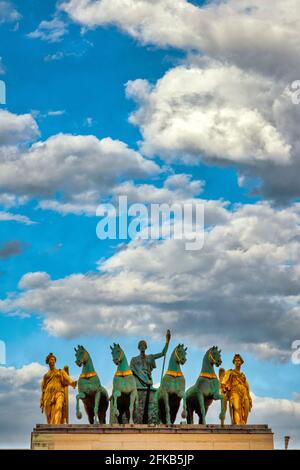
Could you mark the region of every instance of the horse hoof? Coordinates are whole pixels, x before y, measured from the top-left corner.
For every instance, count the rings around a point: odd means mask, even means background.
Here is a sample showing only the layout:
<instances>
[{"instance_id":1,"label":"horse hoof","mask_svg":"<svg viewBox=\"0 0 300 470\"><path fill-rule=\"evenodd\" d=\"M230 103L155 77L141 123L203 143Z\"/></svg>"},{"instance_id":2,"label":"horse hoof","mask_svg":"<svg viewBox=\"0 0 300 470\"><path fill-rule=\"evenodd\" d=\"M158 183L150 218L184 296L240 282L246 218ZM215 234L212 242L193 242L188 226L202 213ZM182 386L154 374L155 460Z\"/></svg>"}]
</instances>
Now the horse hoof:
<instances>
[{"instance_id":1,"label":"horse hoof","mask_svg":"<svg viewBox=\"0 0 300 470\"><path fill-rule=\"evenodd\" d=\"M183 419L186 419L187 415L188 414L184 411L182 411L182 415L181 415Z\"/></svg>"},{"instance_id":2,"label":"horse hoof","mask_svg":"<svg viewBox=\"0 0 300 470\"><path fill-rule=\"evenodd\" d=\"M78 413L77 414L77 419L80 419L78 420L82 419L82 413L80 412Z\"/></svg>"}]
</instances>

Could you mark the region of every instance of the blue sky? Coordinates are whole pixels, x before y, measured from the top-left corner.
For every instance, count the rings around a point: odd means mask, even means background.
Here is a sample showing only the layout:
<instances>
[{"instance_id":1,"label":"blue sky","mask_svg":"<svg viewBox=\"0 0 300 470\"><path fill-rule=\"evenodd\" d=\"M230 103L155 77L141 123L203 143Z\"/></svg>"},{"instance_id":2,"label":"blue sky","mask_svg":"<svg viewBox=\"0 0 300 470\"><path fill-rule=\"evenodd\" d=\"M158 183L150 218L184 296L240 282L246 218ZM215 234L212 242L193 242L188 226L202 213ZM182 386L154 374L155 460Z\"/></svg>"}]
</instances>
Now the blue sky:
<instances>
[{"instance_id":1,"label":"blue sky","mask_svg":"<svg viewBox=\"0 0 300 470\"><path fill-rule=\"evenodd\" d=\"M1 160L12 151L17 168L38 142L45 142L57 135L89 136L123 142L146 161L155 162L161 169L160 173L137 175L116 172L107 176L109 182L104 191L100 188L98 202L111 196L120 182L132 182L138 192L141 184L153 187L152 192L165 188L169 175L189 175L189 181L203 181L203 192L191 196L213 206L208 225L216 229L216 241L210 241L196 257L201 270L191 265L181 280L182 267L194 261L185 253L174 250L177 266L170 268L164 259L155 279L154 271L139 268L148 246L134 250L129 242L127 259L118 248L119 240L100 241L96 236L97 217L90 213L63 212L40 207L41 201L74 202L77 192L64 183L54 183L50 192L43 194L43 182L30 187L30 166L21 181L13 184L0 175L0 212L24 216L33 224L0 219L0 326L0 338L7 343L7 366L19 369L28 364L42 361L51 349L58 355L60 364L69 363L74 377L79 373L74 363L73 347L79 343L89 348L104 385L110 383L114 368L110 360L109 343L119 340L129 357L136 354L137 341L145 335L151 351L157 352L162 348L169 317L174 336L173 345L182 340L190 348L185 368L187 380L192 383L198 372L205 347L212 342L223 348L223 364L229 369L233 354L240 351L245 358L245 371L255 396L290 400L292 407L300 387L298 367L290 362L290 344L299 334L297 277L299 273L298 241L299 213L299 188L293 178L298 169L297 150L299 144L289 118L300 111L290 107L283 90L293 78L297 78L293 58L281 74L271 65L280 59L275 50L260 50L254 60L241 36L239 50L228 40L227 48L217 47L212 34L211 42L195 35L194 45L178 18L178 34L164 35L164 1L158 2L161 7L161 37L156 28L156 18L147 10L148 26L142 28L136 16L118 17L118 4L107 22L83 16L73 0L63 12L56 1L17 0L6 3L6 18L0 16L0 55L8 102L0 110L9 112L16 124L12 131L3 127ZM108 299L103 306L84 298L77 303L64 289L73 289L73 276L99 275L98 262L102 259L105 287L115 289L116 303ZM150 279L172 295L179 289L180 297L170 304L153 289L154 302L148 300L148 292L127 295L119 281L119 274L128 270L133 279L144 284ZM17 116L29 115L40 131L7 145L5 131L15 133L20 125ZM24 289L18 282L29 273L48 273L52 283L33 288L28 279ZM47 308L52 301L51 286L61 285L58 301L72 312L71 318ZM198 14L200 23L203 19L202 2L182 2L187 10L183 23ZM61 34L56 42L45 34L41 21L59 21ZM127 82L141 79L148 81L148 90L129 96ZM101 330L102 309L114 308L113 321ZM25 203L4 204L2 194L27 198ZM20 249L15 255L5 255L5 249L10 241L18 241ZM212 17L221 23L223 14L214 2L208 2L212 9ZM254 21L266 21L266 12L261 8L251 13ZM160 111L171 105L171 97L175 100L173 116L165 112L160 119ZM129 121L129 115L141 110L145 119L136 113L135 125ZM191 132L182 130L184 121L196 126ZM218 271L223 258L226 262L223 279ZM63 322L63 329L48 327L59 320ZM187 278L191 285L191 293L182 289ZM174 132L172 117L180 123L178 132ZM182 199L183 188L170 189ZM221 81L223 90L214 85L215 75ZM233 1L223 2L237 14ZM276 14L281 2L277 0L273 20L278 21ZM191 83L184 96L182 90L189 79ZM280 173L287 182L288 189L283 188ZM159 382L161 362L154 377ZM271 57L266 71L264 55ZM207 111L207 124L199 119ZM191 104L187 111L184 100L188 97ZM222 133L224 148L217 143ZM191 194L188 182L185 199ZM153 335L147 327L154 322ZM51 148L45 158L54 157ZM58 159L54 164L60 172L60 163ZM260 188L251 195L259 180ZM9 17L7 11L20 13ZM29 134L30 122L23 132ZM33 31L43 32L31 38ZM258 2L248 0L249 7ZM58 142L63 148L64 136ZM106 162L102 174L108 171ZM179 15L175 7L172 15ZM97 166L101 168L101 154ZM209 271L215 262L215 271ZM193 3L195 10L189 15Z\"/></svg>"}]
</instances>

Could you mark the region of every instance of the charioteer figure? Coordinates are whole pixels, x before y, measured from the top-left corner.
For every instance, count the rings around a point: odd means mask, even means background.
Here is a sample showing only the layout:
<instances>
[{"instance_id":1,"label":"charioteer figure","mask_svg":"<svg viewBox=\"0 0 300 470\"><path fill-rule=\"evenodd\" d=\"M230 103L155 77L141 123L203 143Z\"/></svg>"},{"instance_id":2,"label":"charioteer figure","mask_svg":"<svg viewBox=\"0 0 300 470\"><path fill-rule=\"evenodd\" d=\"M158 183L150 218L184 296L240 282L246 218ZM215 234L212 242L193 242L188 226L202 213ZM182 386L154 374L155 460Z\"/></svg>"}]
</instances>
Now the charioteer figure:
<instances>
[{"instance_id":1,"label":"charioteer figure","mask_svg":"<svg viewBox=\"0 0 300 470\"><path fill-rule=\"evenodd\" d=\"M130 363L130 367L134 375L138 392L139 403L134 415L134 422L137 424L157 424L159 421L157 410L157 405L154 400L156 390L153 386L152 372L156 367L156 360L164 356L164 363L171 337L170 330L167 330L166 339L166 343L161 353L146 355L147 345L146 340L141 340L138 344L138 348L140 352L140 355L132 358Z\"/></svg>"}]
</instances>

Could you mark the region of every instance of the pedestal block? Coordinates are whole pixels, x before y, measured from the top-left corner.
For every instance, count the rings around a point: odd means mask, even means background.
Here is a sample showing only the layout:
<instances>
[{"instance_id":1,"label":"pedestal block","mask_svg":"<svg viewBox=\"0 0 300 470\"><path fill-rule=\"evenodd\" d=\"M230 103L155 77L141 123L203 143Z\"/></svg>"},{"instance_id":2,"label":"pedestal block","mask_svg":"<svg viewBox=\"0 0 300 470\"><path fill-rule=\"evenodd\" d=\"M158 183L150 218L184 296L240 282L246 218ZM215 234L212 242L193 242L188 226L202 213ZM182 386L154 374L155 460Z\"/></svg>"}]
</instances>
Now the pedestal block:
<instances>
[{"instance_id":1,"label":"pedestal block","mask_svg":"<svg viewBox=\"0 0 300 470\"><path fill-rule=\"evenodd\" d=\"M266 425L225 426L215 425L133 425L50 425L37 424L31 435L31 448L35 450L56 450L60 449L73 450L270 450L274 448L272 430Z\"/></svg>"}]
</instances>

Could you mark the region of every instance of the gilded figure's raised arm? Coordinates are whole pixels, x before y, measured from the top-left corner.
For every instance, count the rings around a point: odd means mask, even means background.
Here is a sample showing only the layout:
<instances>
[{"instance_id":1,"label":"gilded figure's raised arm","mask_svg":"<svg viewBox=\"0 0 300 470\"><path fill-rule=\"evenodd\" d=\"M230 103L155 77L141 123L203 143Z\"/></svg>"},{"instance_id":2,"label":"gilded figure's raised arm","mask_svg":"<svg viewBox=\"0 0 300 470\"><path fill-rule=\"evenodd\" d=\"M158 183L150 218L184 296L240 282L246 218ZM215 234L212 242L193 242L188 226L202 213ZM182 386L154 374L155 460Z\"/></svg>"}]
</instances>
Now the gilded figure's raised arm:
<instances>
[{"instance_id":1,"label":"gilded figure's raised arm","mask_svg":"<svg viewBox=\"0 0 300 470\"><path fill-rule=\"evenodd\" d=\"M62 381L64 386L70 385L71 386L74 388L76 387L77 383L77 381L75 381L68 375L66 371L62 369L61 371Z\"/></svg>"}]
</instances>

